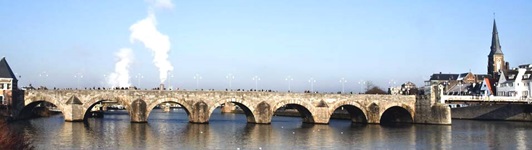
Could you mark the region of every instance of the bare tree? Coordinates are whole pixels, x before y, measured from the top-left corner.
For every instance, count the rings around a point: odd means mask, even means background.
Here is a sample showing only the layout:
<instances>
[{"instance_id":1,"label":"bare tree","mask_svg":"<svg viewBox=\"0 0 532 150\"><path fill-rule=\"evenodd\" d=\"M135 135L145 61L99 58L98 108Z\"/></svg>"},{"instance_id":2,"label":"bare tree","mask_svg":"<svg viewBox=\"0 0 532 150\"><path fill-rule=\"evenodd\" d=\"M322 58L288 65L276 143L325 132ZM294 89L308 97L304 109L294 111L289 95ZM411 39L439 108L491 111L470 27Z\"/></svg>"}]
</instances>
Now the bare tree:
<instances>
[{"instance_id":1,"label":"bare tree","mask_svg":"<svg viewBox=\"0 0 532 150\"><path fill-rule=\"evenodd\" d=\"M365 94L387 94L387 92L383 90L379 87L375 85L374 85L372 81L367 81L366 84L366 90Z\"/></svg>"},{"instance_id":2,"label":"bare tree","mask_svg":"<svg viewBox=\"0 0 532 150\"><path fill-rule=\"evenodd\" d=\"M376 86L373 86L373 87L366 91L365 94L387 94L387 92L386 92L380 88Z\"/></svg>"}]
</instances>

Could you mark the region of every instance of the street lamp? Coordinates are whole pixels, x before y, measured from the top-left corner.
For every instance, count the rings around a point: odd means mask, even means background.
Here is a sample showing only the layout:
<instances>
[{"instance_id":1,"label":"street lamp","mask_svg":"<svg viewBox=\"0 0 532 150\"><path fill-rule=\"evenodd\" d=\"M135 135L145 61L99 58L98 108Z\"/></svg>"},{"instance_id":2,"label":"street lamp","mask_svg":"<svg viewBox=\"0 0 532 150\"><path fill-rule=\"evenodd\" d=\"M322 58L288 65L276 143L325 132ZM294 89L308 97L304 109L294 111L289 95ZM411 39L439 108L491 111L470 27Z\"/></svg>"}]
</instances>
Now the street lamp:
<instances>
[{"instance_id":1,"label":"street lamp","mask_svg":"<svg viewBox=\"0 0 532 150\"><path fill-rule=\"evenodd\" d=\"M38 77L42 77L43 79L43 85L41 86L45 86L46 82L46 78L48 77L48 73L47 75L46 71L44 71L38 75L40 76Z\"/></svg>"},{"instance_id":2,"label":"street lamp","mask_svg":"<svg viewBox=\"0 0 532 150\"><path fill-rule=\"evenodd\" d=\"M193 77L196 81L196 90L200 89L199 88L199 80L203 79L202 78L199 74L197 74Z\"/></svg>"},{"instance_id":3,"label":"street lamp","mask_svg":"<svg viewBox=\"0 0 532 150\"><path fill-rule=\"evenodd\" d=\"M396 81L392 79L392 80L389 81L389 83L390 87L391 87L395 86L396 82Z\"/></svg>"},{"instance_id":4,"label":"street lamp","mask_svg":"<svg viewBox=\"0 0 532 150\"><path fill-rule=\"evenodd\" d=\"M83 79L83 75L80 73L76 73L74 76L75 79L76 77L77 81L77 88L81 89L79 85L79 82L82 77Z\"/></svg>"},{"instance_id":5,"label":"street lamp","mask_svg":"<svg viewBox=\"0 0 532 150\"><path fill-rule=\"evenodd\" d=\"M260 78L257 76L255 76L251 79L255 81L255 90L259 89L258 88L258 87L257 84L258 86L258 81L260 81Z\"/></svg>"},{"instance_id":6,"label":"street lamp","mask_svg":"<svg viewBox=\"0 0 532 150\"><path fill-rule=\"evenodd\" d=\"M389 81L389 84L390 88L389 86L390 93L388 94L393 94L393 88L395 88L396 81L392 79L392 80Z\"/></svg>"},{"instance_id":7,"label":"street lamp","mask_svg":"<svg viewBox=\"0 0 532 150\"><path fill-rule=\"evenodd\" d=\"M308 82L310 83L311 89L311 93L315 92L314 91L313 88L314 84L316 81L314 78L310 78Z\"/></svg>"},{"instance_id":8,"label":"street lamp","mask_svg":"<svg viewBox=\"0 0 532 150\"><path fill-rule=\"evenodd\" d=\"M293 78L290 76L289 76L284 79L287 81L288 81L288 92L292 91L291 90L291 81L293 81Z\"/></svg>"},{"instance_id":9,"label":"street lamp","mask_svg":"<svg viewBox=\"0 0 532 150\"><path fill-rule=\"evenodd\" d=\"M460 92L459 90L459 95L462 95L462 82L461 81L457 84L459 84Z\"/></svg>"},{"instance_id":10,"label":"street lamp","mask_svg":"<svg viewBox=\"0 0 532 150\"><path fill-rule=\"evenodd\" d=\"M345 83L348 81L344 78L341 78L339 82L342 84L342 94L345 93Z\"/></svg>"},{"instance_id":11,"label":"street lamp","mask_svg":"<svg viewBox=\"0 0 532 150\"><path fill-rule=\"evenodd\" d=\"M226 77L227 80L228 78L229 82L229 90L232 91L232 80L235 78L234 75L230 74L229 73Z\"/></svg>"},{"instance_id":12,"label":"street lamp","mask_svg":"<svg viewBox=\"0 0 532 150\"><path fill-rule=\"evenodd\" d=\"M140 80L145 77L139 73L134 77L137 79L137 87L140 88Z\"/></svg>"},{"instance_id":13,"label":"street lamp","mask_svg":"<svg viewBox=\"0 0 532 150\"><path fill-rule=\"evenodd\" d=\"M168 86L167 84L168 89L171 89L169 90L173 89L171 81L173 80L171 80L174 76L171 72L167 73L169 74L168 77L169 75L168 80L168 84L167 82Z\"/></svg>"},{"instance_id":14,"label":"street lamp","mask_svg":"<svg viewBox=\"0 0 532 150\"><path fill-rule=\"evenodd\" d=\"M23 85L20 80L21 78L20 74L16 73L13 74L15 74L15 78L17 78L17 80L18 80L20 84L18 85Z\"/></svg>"},{"instance_id":15,"label":"street lamp","mask_svg":"<svg viewBox=\"0 0 532 150\"><path fill-rule=\"evenodd\" d=\"M360 93L363 93L363 85L367 84L366 83L366 81L362 80L361 79L358 83L360 86Z\"/></svg>"},{"instance_id":16,"label":"street lamp","mask_svg":"<svg viewBox=\"0 0 532 150\"><path fill-rule=\"evenodd\" d=\"M103 81L100 81L101 83L102 88L105 88L106 86L107 81L108 83L107 75L105 74L103 74Z\"/></svg>"}]
</instances>

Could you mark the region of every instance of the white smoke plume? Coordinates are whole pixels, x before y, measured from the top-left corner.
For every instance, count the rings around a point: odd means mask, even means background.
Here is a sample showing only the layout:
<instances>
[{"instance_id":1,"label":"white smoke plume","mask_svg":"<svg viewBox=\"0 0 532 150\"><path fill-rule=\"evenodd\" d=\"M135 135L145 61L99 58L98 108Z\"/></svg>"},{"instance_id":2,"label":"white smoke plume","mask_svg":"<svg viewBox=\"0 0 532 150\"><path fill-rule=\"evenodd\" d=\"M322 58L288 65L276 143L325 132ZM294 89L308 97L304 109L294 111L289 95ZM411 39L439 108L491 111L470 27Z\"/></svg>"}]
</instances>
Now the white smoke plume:
<instances>
[{"instance_id":1,"label":"white smoke plume","mask_svg":"<svg viewBox=\"0 0 532 150\"><path fill-rule=\"evenodd\" d=\"M170 41L168 36L163 34L159 32L156 26L157 24L156 19L154 13L150 11L145 19L139 21L132 25L130 28L131 33L130 38L130 42L133 43L136 41L138 41L144 44L144 46L152 51L154 56L153 61L155 65L159 71L160 82L163 83L166 81L169 72L173 70L173 66L168 59L168 54L170 50Z\"/></svg>"},{"instance_id":2,"label":"white smoke plume","mask_svg":"<svg viewBox=\"0 0 532 150\"><path fill-rule=\"evenodd\" d=\"M111 73L108 78L108 84L112 87L128 87L132 84L129 81L130 78L129 73L129 68L133 60L133 53L131 49L127 48L122 48L116 53L115 54L118 59L117 63L115 65L115 72Z\"/></svg>"},{"instance_id":3,"label":"white smoke plume","mask_svg":"<svg viewBox=\"0 0 532 150\"><path fill-rule=\"evenodd\" d=\"M157 8L170 9L172 9L174 6L171 0L147 0L147 1L152 4L151 5Z\"/></svg>"}]
</instances>

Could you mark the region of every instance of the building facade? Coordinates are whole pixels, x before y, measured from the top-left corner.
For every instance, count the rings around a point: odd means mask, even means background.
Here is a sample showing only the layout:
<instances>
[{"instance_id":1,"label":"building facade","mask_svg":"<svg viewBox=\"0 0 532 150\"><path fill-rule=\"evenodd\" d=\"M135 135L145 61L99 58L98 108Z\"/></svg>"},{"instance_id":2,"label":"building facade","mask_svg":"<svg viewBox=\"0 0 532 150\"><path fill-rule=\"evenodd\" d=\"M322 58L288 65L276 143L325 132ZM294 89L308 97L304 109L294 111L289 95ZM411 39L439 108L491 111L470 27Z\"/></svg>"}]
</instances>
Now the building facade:
<instances>
[{"instance_id":1,"label":"building facade","mask_svg":"<svg viewBox=\"0 0 532 150\"><path fill-rule=\"evenodd\" d=\"M521 65L517 68L512 69L510 70L502 71L498 81L497 88L497 95L500 96L515 97L521 99L527 99L532 98L530 95L532 90L530 84L532 84L531 75L532 77L532 64L527 64L525 65Z\"/></svg>"},{"instance_id":2,"label":"building facade","mask_svg":"<svg viewBox=\"0 0 532 150\"><path fill-rule=\"evenodd\" d=\"M12 113L14 108L18 108L14 106L20 104L20 103L17 99L17 94L18 96L20 92L18 88L18 81L15 75L8 64L5 58L0 59L0 119L3 115L3 117L8 117L13 115Z\"/></svg>"}]
</instances>

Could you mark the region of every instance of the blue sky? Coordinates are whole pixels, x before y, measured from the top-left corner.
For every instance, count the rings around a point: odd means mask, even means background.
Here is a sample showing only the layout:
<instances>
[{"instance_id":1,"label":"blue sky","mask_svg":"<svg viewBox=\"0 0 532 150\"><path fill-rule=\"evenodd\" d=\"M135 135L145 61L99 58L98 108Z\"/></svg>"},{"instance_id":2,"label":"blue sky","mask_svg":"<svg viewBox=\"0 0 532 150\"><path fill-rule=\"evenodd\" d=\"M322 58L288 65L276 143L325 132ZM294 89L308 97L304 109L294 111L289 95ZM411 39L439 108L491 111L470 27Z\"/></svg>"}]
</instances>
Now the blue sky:
<instances>
[{"instance_id":1,"label":"blue sky","mask_svg":"<svg viewBox=\"0 0 532 150\"><path fill-rule=\"evenodd\" d=\"M256 75L262 79L258 82L258 89L287 90L288 84L285 77L292 76L292 90L301 91L310 89L309 78L315 78L314 89L318 91L341 91L340 77L347 79L345 90L359 92L359 80L371 81L385 89L391 79L399 83L410 81L420 85L434 72L454 73L471 71L480 74L486 74L494 11L505 59L513 66L532 62L530 52L532 48L532 1L440 1L436 2L422 1L356 1L352 0L324 1L314 0L266 1L230 0L192 1L173 1L172 9L154 9L158 30L169 37L171 45L169 59L174 68L168 82L175 87L190 89L196 88L195 74L202 76L198 87L206 89L226 89L229 85L226 74L234 74L233 88L253 88L256 84L251 78ZM142 74L141 87L146 88L156 87L160 83L158 70L152 62L153 54L139 42L131 43L129 26L148 16L149 3L145 1L29 1L0 1L0 55L5 56L14 71L21 76L21 84L46 85L50 87L77 87L77 79L73 76L80 72L85 77L79 80L80 86L105 86L104 76L113 72L116 61L115 53L122 48L132 48L135 58L130 66L131 84L138 84L135 75ZM49 77L38 77L45 71Z\"/></svg>"}]
</instances>

